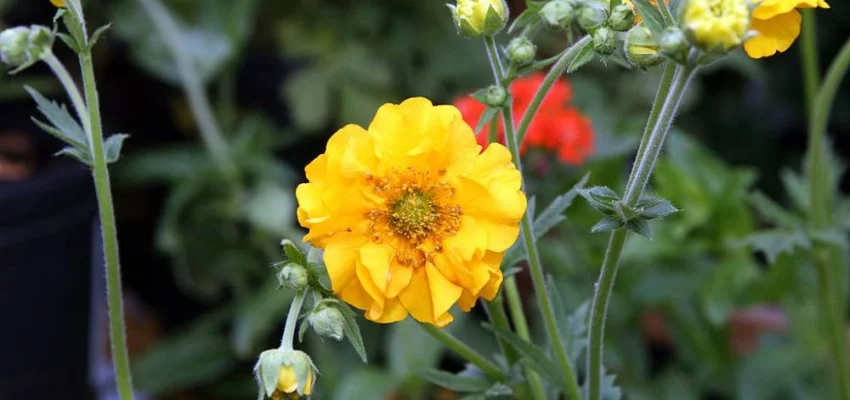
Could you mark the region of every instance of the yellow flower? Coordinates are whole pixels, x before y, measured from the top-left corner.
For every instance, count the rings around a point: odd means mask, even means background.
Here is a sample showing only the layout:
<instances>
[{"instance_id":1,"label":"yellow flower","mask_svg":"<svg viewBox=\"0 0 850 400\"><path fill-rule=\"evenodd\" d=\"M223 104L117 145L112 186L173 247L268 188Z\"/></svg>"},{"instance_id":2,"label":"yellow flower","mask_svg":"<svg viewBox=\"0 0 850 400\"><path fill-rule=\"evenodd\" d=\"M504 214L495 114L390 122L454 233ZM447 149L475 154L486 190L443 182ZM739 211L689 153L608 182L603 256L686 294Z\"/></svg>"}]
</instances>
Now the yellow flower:
<instances>
[{"instance_id":1,"label":"yellow flower","mask_svg":"<svg viewBox=\"0 0 850 400\"><path fill-rule=\"evenodd\" d=\"M63 0L50 0L50 1L54 6L62 8L66 7L65 1Z\"/></svg>"},{"instance_id":2,"label":"yellow flower","mask_svg":"<svg viewBox=\"0 0 850 400\"><path fill-rule=\"evenodd\" d=\"M493 299L502 281L500 266L504 253L516 240L519 230L518 224L525 211L526 199L521 190L521 176L512 163L510 154L504 146L492 144L484 151L477 145L473 131L454 106L434 106L425 98L411 98L398 105L388 104L381 106L367 130L355 125L345 126L330 138L326 151L306 167L308 183L299 185L296 191L299 223L310 230L304 239L324 251L324 259L334 292L343 300L364 311L366 318L381 324L402 320L409 314L420 321L442 326L452 321L449 310L456 302L464 312L470 310L478 298Z\"/></svg>"},{"instance_id":3,"label":"yellow flower","mask_svg":"<svg viewBox=\"0 0 850 400\"><path fill-rule=\"evenodd\" d=\"M742 0L689 0L684 12L684 24L687 31L698 44L705 49L712 51L728 51L742 43L749 27L750 19L750 13L746 1Z\"/></svg>"},{"instance_id":4,"label":"yellow flower","mask_svg":"<svg viewBox=\"0 0 850 400\"><path fill-rule=\"evenodd\" d=\"M802 17L797 9L802 8L831 8L824 0L763 0L754 11L751 29L758 33L744 43L745 50L750 57L759 58L771 56L777 52L784 52L790 47L799 35Z\"/></svg>"},{"instance_id":5,"label":"yellow flower","mask_svg":"<svg viewBox=\"0 0 850 400\"><path fill-rule=\"evenodd\" d=\"M486 36L494 35L503 29L508 19L507 6L503 0L458 0L456 5L448 5L452 12L454 21L460 32L464 35L474 37L485 35Z\"/></svg>"},{"instance_id":6,"label":"yellow flower","mask_svg":"<svg viewBox=\"0 0 850 400\"><path fill-rule=\"evenodd\" d=\"M622 3L627 5L634 11L636 15L635 24L639 23L643 20L641 14L637 11L636 7L632 1L630 0L622 0ZM649 0L650 3L657 8L657 0ZM665 3L668 4L670 3L670 0L665 0Z\"/></svg>"},{"instance_id":7,"label":"yellow flower","mask_svg":"<svg viewBox=\"0 0 850 400\"><path fill-rule=\"evenodd\" d=\"M281 369L277 385L277 390L272 395L272 399L279 400L282 396L286 396L291 399L298 399L299 397L297 390L298 383L295 370L292 366L288 366L284 365ZM304 395L309 396L311 395L313 384L313 371L309 370L303 392Z\"/></svg>"}]
</instances>

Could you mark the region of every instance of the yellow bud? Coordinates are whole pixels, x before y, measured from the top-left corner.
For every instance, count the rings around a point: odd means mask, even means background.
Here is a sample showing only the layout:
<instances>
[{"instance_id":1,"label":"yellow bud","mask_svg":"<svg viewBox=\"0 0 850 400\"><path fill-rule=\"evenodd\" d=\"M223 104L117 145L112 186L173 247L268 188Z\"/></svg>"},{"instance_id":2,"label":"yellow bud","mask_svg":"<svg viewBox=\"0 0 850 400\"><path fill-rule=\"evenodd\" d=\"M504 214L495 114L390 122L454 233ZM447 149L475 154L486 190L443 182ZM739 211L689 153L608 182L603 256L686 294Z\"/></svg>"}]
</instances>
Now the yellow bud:
<instances>
[{"instance_id":1,"label":"yellow bud","mask_svg":"<svg viewBox=\"0 0 850 400\"><path fill-rule=\"evenodd\" d=\"M750 20L750 12L747 0L690 0L686 5L683 16L683 28L693 42L706 51L715 52L727 52L743 43L749 28Z\"/></svg>"},{"instance_id":2,"label":"yellow bud","mask_svg":"<svg viewBox=\"0 0 850 400\"><path fill-rule=\"evenodd\" d=\"M66 7L65 1L63 0L50 0L51 4L52 4L57 7L62 8Z\"/></svg>"},{"instance_id":3,"label":"yellow bud","mask_svg":"<svg viewBox=\"0 0 850 400\"><path fill-rule=\"evenodd\" d=\"M301 395L311 396L315 381L316 369L309 357L301 351L293 350L276 349L264 351L260 356L254 370L261 396L276 399L283 397L298 399Z\"/></svg>"},{"instance_id":4,"label":"yellow bud","mask_svg":"<svg viewBox=\"0 0 850 400\"><path fill-rule=\"evenodd\" d=\"M448 6L452 12L454 21L459 31L462 35L470 37L491 36L500 32L504 27L508 20L508 8L504 0L458 0L456 5L449 4Z\"/></svg>"},{"instance_id":5,"label":"yellow bud","mask_svg":"<svg viewBox=\"0 0 850 400\"><path fill-rule=\"evenodd\" d=\"M625 42L625 53L630 63L642 69L646 69L659 64L663 61L660 46L656 38L654 38L650 30L646 27L645 23L641 22L634 26L627 34Z\"/></svg>"}]
</instances>

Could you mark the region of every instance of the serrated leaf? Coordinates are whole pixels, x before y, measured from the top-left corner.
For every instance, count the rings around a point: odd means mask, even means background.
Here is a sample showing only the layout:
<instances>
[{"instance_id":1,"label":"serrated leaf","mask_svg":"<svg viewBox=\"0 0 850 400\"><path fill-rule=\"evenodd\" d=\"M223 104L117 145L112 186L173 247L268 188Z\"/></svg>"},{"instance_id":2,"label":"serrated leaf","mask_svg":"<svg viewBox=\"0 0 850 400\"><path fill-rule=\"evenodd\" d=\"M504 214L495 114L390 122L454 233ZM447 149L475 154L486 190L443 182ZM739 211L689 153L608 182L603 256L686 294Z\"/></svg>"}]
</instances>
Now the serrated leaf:
<instances>
[{"instance_id":1,"label":"serrated leaf","mask_svg":"<svg viewBox=\"0 0 850 400\"><path fill-rule=\"evenodd\" d=\"M638 216L646 220L651 220L660 218L664 218L680 211L668 200L659 198L646 198L640 200L636 206Z\"/></svg>"},{"instance_id":2,"label":"serrated leaf","mask_svg":"<svg viewBox=\"0 0 850 400\"><path fill-rule=\"evenodd\" d=\"M798 231L769 230L752 234L739 241L738 244L749 246L764 253L767 259L770 264L774 263L781 254L794 252L797 248L804 249L811 249L811 242L806 235Z\"/></svg>"},{"instance_id":3,"label":"serrated leaf","mask_svg":"<svg viewBox=\"0 0 850 400\"><path fill-rule=\"evenodd\" d=\"M281 244L283 248L284 252L286 256L289 261L297 264L303 266L307 266L307 260L305 255L301 249L297 247L294 243L288 240L284 240Z\"/></svg>"},{"instance_id":4,"label":"serrated leaf","mask_svg":"<svg viewBox=\"0 0 850 400\"><path fill-rule=\"evenodd\" d=\"M581 48L576 56L570 63L567 70L568 74L574 72L589 62L592 61L596 53L594 49L593 41L587 41Z\"/></svg>"},{"instance_id":5,"label":"serrated leaf","mask_svg":"<svg viewBox=\"0 0 850 400\"><path fill-rule=\"evenodd\" d=\"M848 245L847 240L847 235L843 232L837 229L826 229L822 230L817 230L810 232L810 236L815 242L831 246L835 246L841 248L847 248Z\"/></svg>"},{"instance_id":6,"label":"serrated leaf","mask_svg":"<svg viewBox=\"0 0 850 400\"><path fill-rule=\"evenodd\" d=\"M513 389L502 383L498 382L488 389L483 393L486 398L502 396L508 396L514 394Z\"/></svg>"},{"instance_id":7,"label":"serrated leaf","mask_svg":"<svg viewBox=\"0 0 850 400\"><path fill-rule=\"evenodd\" d=\"M76 53L80 53L81 51L75 39L71 35L57 31L56 36L63 42L72 50Z\"/></svg>"},{"instance_id":8,"label":"serrated leaf","mask_svg":"<svg viewBox=\"0 0 850 400\"><path fill-rule=\"evenodd\" d=\"M119 159L124 140L130 136L126 134L114 134L107 138L104 143L104 147L105 155L107 163L114 163Z\"/></svg>"},{"instance_id":9,"label":"serrated leaf","mask_svg":"<svg viewBox=\"0 0 850 400\"><path fill-rule=\"evenodd\" d=\"M620 400L622 397L622 390L615 385L616 375L604 375L602 383L602 389L601 394L602 400Z\"/></svg>"},{"instance_id":10,"label":"serrated leaf","mask_svg":"<svg viewBox=\"0 0 850 400\"><path fill-rule=\"evenodd\" d=\"M55 154L57 156L63 155L71 157L77 160L86 165L91 166L93 161L90 158L88 153L77 148L69 146L64 148Z\"/></svg>"},{"instance_id":11,"label":"serrated leaf","mask_svg":"<svg viewBox=\"0 0 850 400\"><path fill-rule=\"evenodd\" d=\"M541 349L512 332L507 331L485 324L485 328L491 331L495 334L503 339L520 353L524 362L544 378L550 382L559 386L564 390L568 390L568 384L560 373L560 369L557 366Z\"/></svg>"},{"instance_id":12,"label":"serrated leaf","mask_svg":"<svg viewBox=\"0 0 850 400\"><path fill-rule=\"evenodd\" d=\"M638 219L634 219L627 222L625 226L627 230L628 229L634 232L651 240L652 238L652 232L651 228L649 224L646 220Z\"/></svg>"},{"instance_id":13,"label":"serrated leaf","mask_svg":"<svg viewBox=\"0 0 850 400\"><path fill-rule=\"evenodd\" d=\"M637 9L638 14L640 14L645 22L647 27L655 37L660 37L666 25L660 11L647 0L634 0L634 3Z\"/></svg>"},{"instance_id":14,"label":"serrated leaf","mask_svg":"<svg viewBox=\"0 0 850 400\"><path fill-rule=\"evenodd\" d=\"M798 210L805 214L809 212L811 206L810 197L810 186L806 178L789 169L785 169L780 174L780 176L785 192Z\"/></svg>"},{"instance_id":15,"label":"serrated leaf","mask_svg":"<svg viewBox=\"0 0 850 400\"><path fill-rule=\"evenodd\" d=\"M89 41L89 48L93 47L106 31L110 29L113 23L109 23L105 25L98 28L92 35Z\"/></svg>"},{"instance_id":16,"label":"serrated leaf","mask_svg":"<svg viewBox=\"0 0 850 400\"><path fill-rule=\"evenodd\" d=\"M359 327L357 324L354 313L348 305L340 302L339 308L344 318L344 336L349 342L360 357L363 362L367 364L367 356L365 348Z\"/></svg>"},{"instance_id":17,"label":"serrated leaf","mask_svg":"<svg viewBox=\"0 0 850 400\"><path fill-rule=\"evenodd\" d=\"M482 114L476 126L475 131L476 135L480 133L488 123L499 123L493 119L495 118L500 109L496 107L490 107L488 106Z\"/></svg>"},{"instance_id":18,"label":"serrated leaf","mask_svg":"<svg viewBox=\"0 0 850 400\"><path fill-rule=\"evenodd\" d=\"M574 364L579 361L579 357L586 346L587 340L586 341L587 316L589 308L589 302L586 302L577 308L573 314L569 313L566 307L566 303L563 299L554 279L551 275L547 275L547 285L549 289L550 298L556 318L558 322L559 335L564 339L564 347L571 360Z\"/></svg>"},{"instance_id":19,"label":"serrated leaf","mask_svg":"<svg viewBox=\"0 0 850 400\"><path fill-rule=\"evenodd\" d=\"M611 231L617 229L622 228L625 224L619 217L611 215L612 216L606 216L591 228L591 233L598 233Z\"/></svg>"},{"instance_id":20,"label":"serrated leaf","mask_svg":"<svg viewBox=\"0 0 850 400\"><path fill-rule=\"evenodd\" d=\"M613 203L619 200L619 196L610 188L603 186L597 186L589 188L577 190L579 194L588 201L591 206L595 209L606 214L609 214L613 212Z\"/></svg>"},{"instance_id":21,"label":"serrated leaf","mask_svg":"<svg viewBox=\"0 0 850 400\"><path fill-rule=\"evenodd\" d=\"M56 130L52 132L48 131L51 134L61 133L60 139L69 144L77 148L88 148L88 141L85 132L78 122L72 117L65 106L49 100L43 96L36 90L25 85L25 89L36 102L39 111L43 114Z\"/></svg>"},{"instance_id":22,"label":"serrated leaf","mask_svg":"<svg viewBox=\"0 0 850 400\"><path fill-rule=\"evenodd\" d=\"M790 229L794 229L800 227L803 223L802 219L787 211L780 205L768 197L760 191L756 191L746 198L750 204L761 217L771 223L783 228Z\"/></svg>"},{"instance_id":23,"label":"serrated leaf","mask_svg":"<svg viewBox=\"0 0 850 400\"><path fill-rule=\"evenodd\" d=\"M457 392L474 392L485 391L490 387L492 383L484 379L479 378L459 376L454 374L434 369L426 370L422 375L422 377L438 386Z\"/></svg>"}]
</instances>

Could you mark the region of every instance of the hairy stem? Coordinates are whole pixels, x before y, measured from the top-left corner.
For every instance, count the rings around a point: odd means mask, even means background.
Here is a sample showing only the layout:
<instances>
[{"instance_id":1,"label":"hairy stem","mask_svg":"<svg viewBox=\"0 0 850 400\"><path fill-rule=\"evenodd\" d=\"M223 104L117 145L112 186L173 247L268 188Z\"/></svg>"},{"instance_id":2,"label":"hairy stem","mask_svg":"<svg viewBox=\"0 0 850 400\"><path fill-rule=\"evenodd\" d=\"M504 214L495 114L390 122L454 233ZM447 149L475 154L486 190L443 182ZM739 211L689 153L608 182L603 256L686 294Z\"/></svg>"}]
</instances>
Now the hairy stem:
<instances>
[{"instance_id":1,"label":"hairy stem","mask_svg":"<svg viewBox=\"0 0 850 400\"><path fill-rule=\"evenodd\" d=\"M427 323L419 323L425 331L445 345L451 350L480 369L490 378L497 381L504 381L506 377L503 371L494 363L490 361L470 347L444 330Z\"/></svg>"},{"instance_id":2,"label":"hairy stem","mask_svg":"<svg viewBox=\"0 0 850 400\"><path fill-rule=\"evenodd\" d=\"M817 31L815 10L811 9L800 10L803 18L801 28L801 33L800 44L804 86L806 114L811 117L818 90L820 75L820 69L817 48Z\"/></svg>"},{"instance_id":3,"label":"hairy stem","mask_svg":"<svg viewBox=\"0 0 850 400\"><path fill-rule=\"evenodd\" d=\"M300 312L308 291L305 289L297 292L291 303L288 313L281 341L280 348L284 350L293 350L293 343L296 325Z\"/></svg>"}]
</instances>

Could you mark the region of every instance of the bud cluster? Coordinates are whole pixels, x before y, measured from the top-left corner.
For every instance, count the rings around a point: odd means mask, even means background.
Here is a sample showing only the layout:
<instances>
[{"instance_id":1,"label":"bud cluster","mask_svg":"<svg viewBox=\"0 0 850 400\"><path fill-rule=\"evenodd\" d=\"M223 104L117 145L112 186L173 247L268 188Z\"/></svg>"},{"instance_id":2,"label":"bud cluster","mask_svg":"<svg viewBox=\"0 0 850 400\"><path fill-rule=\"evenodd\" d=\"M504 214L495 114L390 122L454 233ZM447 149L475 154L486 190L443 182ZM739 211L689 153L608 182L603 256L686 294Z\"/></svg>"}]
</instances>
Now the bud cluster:
<instances>
[{"instance_id":1,"label":"bud cluster","mask_svg":"<svg viewBox=\"0 0 850 400\"><path fill-rule=\"evenodd\" d=\"M18 27L10 28L0 32L0 61L13 67L20 67L30 65L41 59L45 54L49 53L53 43L53 34L47 27L34 25L29 27Z\"/></svg>"}]
</instances>

